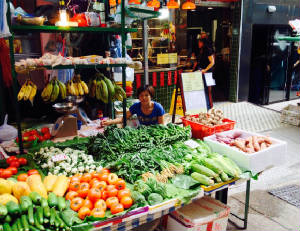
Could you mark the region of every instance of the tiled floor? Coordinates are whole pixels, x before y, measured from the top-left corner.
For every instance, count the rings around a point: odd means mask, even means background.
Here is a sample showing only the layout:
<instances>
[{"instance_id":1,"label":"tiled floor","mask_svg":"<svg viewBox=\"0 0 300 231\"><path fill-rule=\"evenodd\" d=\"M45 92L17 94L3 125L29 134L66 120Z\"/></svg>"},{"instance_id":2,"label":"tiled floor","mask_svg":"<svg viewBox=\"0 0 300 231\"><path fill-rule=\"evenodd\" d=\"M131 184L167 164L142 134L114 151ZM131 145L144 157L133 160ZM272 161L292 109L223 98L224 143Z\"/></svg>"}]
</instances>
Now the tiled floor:
<instances>
[{"instance_id":1,"label":"tiled floor","mask_svg":"<svg viewBox=\"0 0 300 231\"><path fill-rule=\"evenodd\" d=\"M280 112L281 112L282 109L290 104L295 105L297 105L297 103L300 103L300 99L295 99L297 100L294 100L282 102L272 104L263 106L263 107L274 110Z\"/></svg>"}]
</instances>

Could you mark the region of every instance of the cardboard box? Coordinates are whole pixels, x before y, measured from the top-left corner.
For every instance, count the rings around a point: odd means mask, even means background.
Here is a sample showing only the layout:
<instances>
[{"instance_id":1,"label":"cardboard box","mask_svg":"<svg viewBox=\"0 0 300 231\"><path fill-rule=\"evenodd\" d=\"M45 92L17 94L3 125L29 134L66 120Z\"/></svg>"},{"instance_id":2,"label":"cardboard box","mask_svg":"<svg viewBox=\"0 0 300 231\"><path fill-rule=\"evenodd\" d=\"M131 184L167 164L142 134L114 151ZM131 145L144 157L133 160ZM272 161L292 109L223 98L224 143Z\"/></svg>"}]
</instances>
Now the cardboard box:
<instances>
[{"instance_id":1,"label":"cardboard box","mask_svg":"<svg viewBox=\"0 0 300 231\"><path fill-rule=\"evenodd\" d=\"M206 196L202 198L171 213L168 217L166 230L169 231L226 231L230 209L228 206L215 199L211 197Z\"/></svg>"},{"instance_id":2,"label":"cardboard box","mask_svg":"<svg viewBox=\"0 0 300 231\"><path fill-rule=\"evenodd\" d=\"M261 151L249 154L229 145L221 143L215 140L215 135L203 138L208 144L211 148L213 152L216 152L220 154L225 155L235 161L242 170L250 170L254 175L270 167L284 164L286 160L287 144L286 142L273 138L269 137L273 143L271 146ZM243 131L244 130L234 129L236 130L226 131L218 134L230 135L236 132L242 133L241 138L246 138L250 136L264 136L259 134L251 132Z\"/></svg>"}]
</instances>

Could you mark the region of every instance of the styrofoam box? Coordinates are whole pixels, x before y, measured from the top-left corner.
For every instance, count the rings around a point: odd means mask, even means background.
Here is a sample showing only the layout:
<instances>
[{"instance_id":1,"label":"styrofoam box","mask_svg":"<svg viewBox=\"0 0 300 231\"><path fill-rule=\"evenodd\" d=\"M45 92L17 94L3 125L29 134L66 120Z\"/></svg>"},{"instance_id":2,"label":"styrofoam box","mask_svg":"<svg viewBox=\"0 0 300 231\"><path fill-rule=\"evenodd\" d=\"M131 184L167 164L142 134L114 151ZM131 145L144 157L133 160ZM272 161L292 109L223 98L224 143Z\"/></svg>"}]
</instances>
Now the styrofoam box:
<instances>
[{"instance_id":1,"label":"styrofoam box","mask_svg":"<svg viewBox=\"0 0 300 231\"><path fill-rule=\"evenodd\" d=\"M168 217L166 230L169 231L225 231L227 226L228 218L230 212L230 208L226 205L215 199L211 197L206 196L171 213Z\"/></svg>"},{"instance_id":2,"label":"styrofoam box","mask_svg":"<svg viewBox=\"0 0 300 231\"><path fill-rule=\"evenodd\" d=\"M272 140L272 145L265 149L261 151L249 154L250 153L245 153L241 151L236 148L226 144L221 143L215 140L215 134L204 138L204 141L206 141L213 151L223 155L227 156L233 160L244 170L250 170L254 175L270 167L275 166L282 165L286 161L287 143L283 141L270 137L268 137ZM228 135L232 134L236 132L242 133L241 138L246 138L250 136L266 136L262 135L256 133L244 131L242 130L236 129L232 130L219 133L219 134Z\"/></svg>"}]
</instances>

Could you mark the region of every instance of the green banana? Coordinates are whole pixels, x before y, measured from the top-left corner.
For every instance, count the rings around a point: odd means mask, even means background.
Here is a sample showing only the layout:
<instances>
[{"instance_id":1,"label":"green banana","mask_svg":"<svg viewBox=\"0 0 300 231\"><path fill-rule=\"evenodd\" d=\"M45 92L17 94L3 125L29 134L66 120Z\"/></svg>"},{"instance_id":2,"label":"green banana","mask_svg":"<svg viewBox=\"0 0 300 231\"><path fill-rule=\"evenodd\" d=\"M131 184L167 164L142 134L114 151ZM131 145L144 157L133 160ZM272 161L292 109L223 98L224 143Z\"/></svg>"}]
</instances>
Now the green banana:
<instances>
[{"instance_id":1,"label":"green banana","mask_svg":"<svg viewBox=\"0 0 300 231\"><path fill-rule=\"evenodd\" d=\"M106 77L104 77L104 80L108 89L109 98L112 99L115 94L115 89L113 84L110 79L109 79Z\"/></svg>"},{"instance_id":2,"label":"green banana","mask_svg":"<svg viewBox=\"0 0 300 231\"><path fill-rule=\"evenodd\" d=\"M117 93L121 94L123 98L127 98L126 93L122 87L117 85L115 85L115 89L116 93Z\"/></svg>"},{"instance_id":3,"label":"green banana","mask_svg":"<svg viewBox=\"0 0 300 231\"><path fill-rule=\"evenodd\" d=\"M109 97L108 93L108 89L106 84L104 80L101 80L100 83L100 90L101 94L102 98L101 96L103 102L107 104L108 102L108 97Z\"/></svg>"},{"instance_id":4,"label":"green banana","mask_svg":"<svg viewBox=\"0 0 300 231\"><path fill-rule=\"evenodd\" d=\"M97 100L101 100L101 95L100 84L100 80L97 80L96 82L96 86L95 95Z\"/></svg>"},{"instance_id":5,"label":"green banana","mask_svg":"<svg viewBox=\"0 0 300 231\"><path fill-rule=\"evenodd\" d=\"M64 99L66 98L66 88L65 84L58 80L57 82L58 82L60 94L61 94L61 98Z\"/></svg>"},{"instance_id":6,"label":"green banana","mask_svg":"<svg viewBox=\"0 0 300 231\"><path fill-rule=\"evenodd\" d=\"M57 81L55 81L53 87L53 89L50 99L51 102L54 102L57 98L59 94L59 87Z\"/></svg>"}]
</instances>

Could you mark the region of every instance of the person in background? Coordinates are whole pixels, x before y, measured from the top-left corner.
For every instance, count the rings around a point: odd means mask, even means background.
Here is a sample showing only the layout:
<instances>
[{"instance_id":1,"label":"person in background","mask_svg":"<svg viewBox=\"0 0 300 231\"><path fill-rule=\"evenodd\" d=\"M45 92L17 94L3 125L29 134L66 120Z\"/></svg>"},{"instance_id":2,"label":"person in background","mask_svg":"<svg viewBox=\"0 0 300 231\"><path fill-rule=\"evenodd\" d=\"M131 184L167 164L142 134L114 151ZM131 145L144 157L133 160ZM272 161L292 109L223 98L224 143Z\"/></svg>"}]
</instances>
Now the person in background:
<instances>
[{"instance_id":1,"label":"person in background","mask_svg":"<svg viewBox=\"0 0 300 231\"><path fill-rule=\"evenodd\" d=\"M193 66L193 71L199 71L203 74L204 74L209 71L212 72L212 67L213 67L215 63L214 58L214 52L212 47L207 38L199 37L197 40L198 50L197 48L195 52L196 60ZM205 80L204 75L202 75L206 97L207 110L213 107L212 97L211 90L211 86L207 86Z\"/></svg>"},{"instance_id":2,"label":"person in background","mask_svg":"<svg viewBox=\"0 0 300 231\"><path fill-rule=\"evenodd\" d=\"M161 104L152 100L155 92L153 87L148 85L146 85L139 88L138 87L137 94L138 98L140 102L138 102L132 105L127 113L127 118L129 118L133 115L136 114L140 124L143 125L164 124L164 117L165 112ZM111 120L107 120L102 122L102 125L106 126L114 124L118 124L123 122L123 118L121 117L122 118L118 118Z\"/></svg>"}]
</instances>

